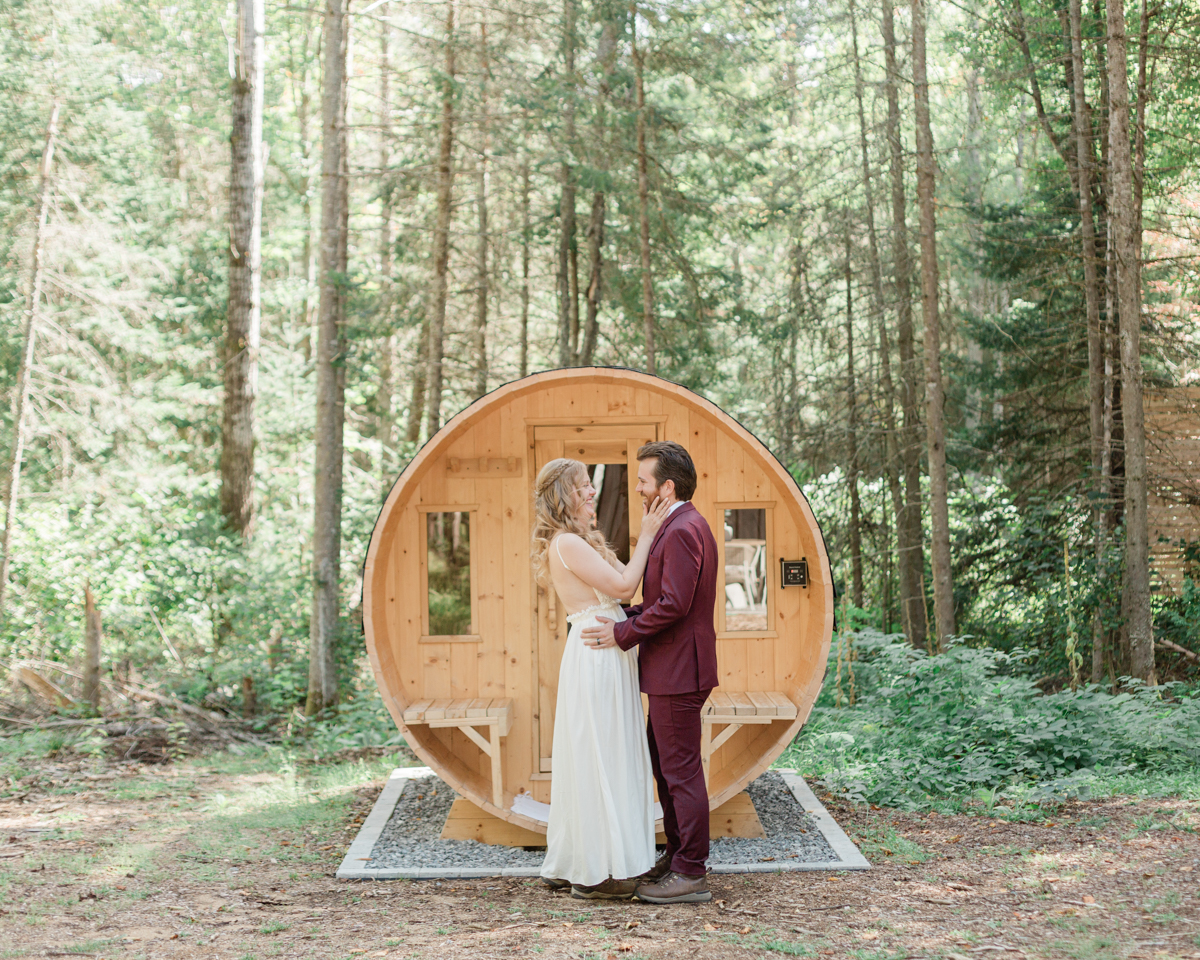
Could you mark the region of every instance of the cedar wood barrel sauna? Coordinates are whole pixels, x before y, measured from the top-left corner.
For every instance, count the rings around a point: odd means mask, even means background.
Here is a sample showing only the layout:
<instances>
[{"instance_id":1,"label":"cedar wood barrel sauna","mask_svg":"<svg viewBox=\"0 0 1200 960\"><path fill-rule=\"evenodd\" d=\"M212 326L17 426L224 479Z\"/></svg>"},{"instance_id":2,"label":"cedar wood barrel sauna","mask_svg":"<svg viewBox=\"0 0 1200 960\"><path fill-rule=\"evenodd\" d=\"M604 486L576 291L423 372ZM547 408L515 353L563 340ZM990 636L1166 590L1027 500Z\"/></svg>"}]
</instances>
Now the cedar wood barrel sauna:
<instances>
[{"instance_id":1,"label":"cedar wood barrel sauna","mask_svg":"<svg viewBox=\"0 0 1200 960\"><path fill-rule=\"evenodd\" d=\"M564 455L587 463L596 489L597 522L623 559L640 532L641 504L636 492L637 449L651 439L675 440L690 450L699 478L693 503L713 528L721 559L715 615L720 685L706 706L702 734L711 810L738 794L779 756L803 725L822 683L833 624L832 578L820 528L793 478L754 436L716 406L676 384L637 372L606 368L571 368L541 373L508 384L474 402L445 425L410 462L387 497L373 532L364 571L364 630L371 663L386 705L412 748L454 791L497 819L544 835L552 765L552 739L558 667L568 627L554 591L535 584L530 557L533 481L543 463Z\"/></svg>"}]
</instances>

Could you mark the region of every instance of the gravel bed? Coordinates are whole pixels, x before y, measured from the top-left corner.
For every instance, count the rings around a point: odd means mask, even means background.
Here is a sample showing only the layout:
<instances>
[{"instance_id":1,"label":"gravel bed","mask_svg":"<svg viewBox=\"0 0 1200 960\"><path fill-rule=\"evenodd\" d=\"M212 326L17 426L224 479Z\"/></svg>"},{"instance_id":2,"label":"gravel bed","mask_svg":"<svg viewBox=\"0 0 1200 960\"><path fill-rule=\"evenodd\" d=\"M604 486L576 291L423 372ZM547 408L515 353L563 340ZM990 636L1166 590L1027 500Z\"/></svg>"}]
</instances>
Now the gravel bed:
<instances>
[{"instance_id":1,"label":"gravel bed","mask_svg":"<svg viewBox=\"0 0 1200 960\"><path fill-rule=\"evenodd\" d=\"M711 842L709 864L724 864L795 860L802 862L828 862L840 860L818 827L804 811L778 771L767 771L751 783L747 789L767 838L720 838Z\"/></svg>"},{"instance_id":2,"label":"gravel bed","mask_svg":"<svg viewBox=\"0 0 1200 960\"><path fill-rule=\"evenodd\" d=\"M457 867L488 868L541 866L543 851L487 845L471 840L441 840L440 834L456 794L435 776L409 781L371 853L370 869L407 869ZM839 860L818 828L804 812L778 772L766 771L747 788L767 835L765 839L722 838L711 842L710 864L755 863L769 861L829 862Z\"/></svg>"}]
</instances>

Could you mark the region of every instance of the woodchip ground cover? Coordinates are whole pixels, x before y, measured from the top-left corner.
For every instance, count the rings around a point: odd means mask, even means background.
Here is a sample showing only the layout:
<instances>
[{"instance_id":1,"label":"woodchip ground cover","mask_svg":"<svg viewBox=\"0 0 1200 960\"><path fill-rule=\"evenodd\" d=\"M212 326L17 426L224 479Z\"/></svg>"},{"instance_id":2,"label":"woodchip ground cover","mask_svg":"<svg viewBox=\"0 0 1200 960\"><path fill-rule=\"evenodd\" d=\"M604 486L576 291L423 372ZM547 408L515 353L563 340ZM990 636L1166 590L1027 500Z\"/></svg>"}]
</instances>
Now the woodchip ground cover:
<instances>
[{"instance_id":1,"label":"woodchip ground cover","mask_svg":"<svg viewBox=\"0 0 1200 960\"><path fill-rule=\"evenodd\" d=\"M809 956L883 960L898 958L1200 958L1200 806L1189 800L1116 797L1069 803L1022 821L979 815L914 813L829 802L830 810L877 867L866 873L715 876L713 904L672 908L579 902L528 880L347 882L331 875L393 765L404 760L394 755L301 768L277 753L239 757L227 754L152 766L57 758L22 762L0 803L0 957L227 958L471 957L628 958Z\"/></svg>"}]
</instances>

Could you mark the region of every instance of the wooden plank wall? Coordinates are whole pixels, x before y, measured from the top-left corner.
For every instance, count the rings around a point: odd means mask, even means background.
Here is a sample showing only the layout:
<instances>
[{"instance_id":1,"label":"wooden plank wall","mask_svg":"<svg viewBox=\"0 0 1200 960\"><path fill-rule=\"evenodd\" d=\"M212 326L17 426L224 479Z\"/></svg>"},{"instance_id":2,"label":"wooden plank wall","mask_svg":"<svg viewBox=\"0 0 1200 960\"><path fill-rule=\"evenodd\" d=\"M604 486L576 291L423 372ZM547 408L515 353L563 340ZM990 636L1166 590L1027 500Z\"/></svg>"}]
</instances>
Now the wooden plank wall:
<instances>
[{"instance_id":1,"label":"wooden plank wall","mask_svg":"<svg viewBox=\"0 0 1200 960\"><path fill-rule=\"evenodd\" d=\"M1147 391L1145 398L1145 422L1147 435L1149 492L1148 514L1153 582L1156 591L1171 595L1178 595L1187 576L1200 583L1200 569L1186 560L1180 541L1200 542L1200 387L1179 387L1168 391Z\"/></svg>"},{"instance_id":2,"label":"wooden plank wall","mask_svg":"<svg viewBox=\"0 0 1200 960\"><path fill-rule=\"evenodd\" d=\"M697 465L698 483L694 504L722 540L725 504L770 504L767 566L773 606L765 637L749 633L718 639L719 676L723 691L780 690L801 705L802 717L818 691L824 666L822 639L831 617L824 608L823 551L806 508L794 502L766 465L722 419L675 398L616 376L591 382L554 383L497 404L464 429L414 477L415 485L387 522L387 541L376 560L374 579L373 617L378 621L374 654L380 674L397 680L383 684L386 696L409 703L427 697L511 697L515 704L513 726L503 745L507 797L525 789L536 799L548 802L550 781L538 772L536 724L546 705L536 689L537 603L529 555L536 450L530 448L529 425L541 422L658 421L666 437L688 446ZM473 626L479 642L416 642L421 633L421 507L446 507L471 503ZM712 790L728 788L782 743L788 729L778 724L742 727L712 758ZM418 728L411 731L434 757L485 796L489 792L490 770L487 759L459 730ZM520 457L524 464L519 477L457 477L446 470L448 458ZM796 558L808 556L813 585L807 589L778 589L779 557ZM631 533L639 528L636 496Z\"/></svg>"}]
</instances>

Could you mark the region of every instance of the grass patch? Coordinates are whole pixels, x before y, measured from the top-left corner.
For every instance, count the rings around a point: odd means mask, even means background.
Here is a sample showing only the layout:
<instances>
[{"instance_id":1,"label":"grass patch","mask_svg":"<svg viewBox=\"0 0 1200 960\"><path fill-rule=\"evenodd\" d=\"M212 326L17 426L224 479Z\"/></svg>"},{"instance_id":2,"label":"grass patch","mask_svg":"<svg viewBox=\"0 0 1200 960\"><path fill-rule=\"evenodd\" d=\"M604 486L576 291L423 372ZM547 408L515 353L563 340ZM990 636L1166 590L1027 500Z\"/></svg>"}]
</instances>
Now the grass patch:
<instances>
[{"instance_id":1,"label":"grass patch","mask_svg":"<svg viewBox=\"0 0 1200 960\"><path fill-rule=\"evenodd\" d=\"M876 863L885 860L896 862L921 863L932 859L937 855L926 850L918 844L901 836L890 825L881 827L859 828L850 830L853 838L866 858Z\"/></svg>"}]
</instances>

